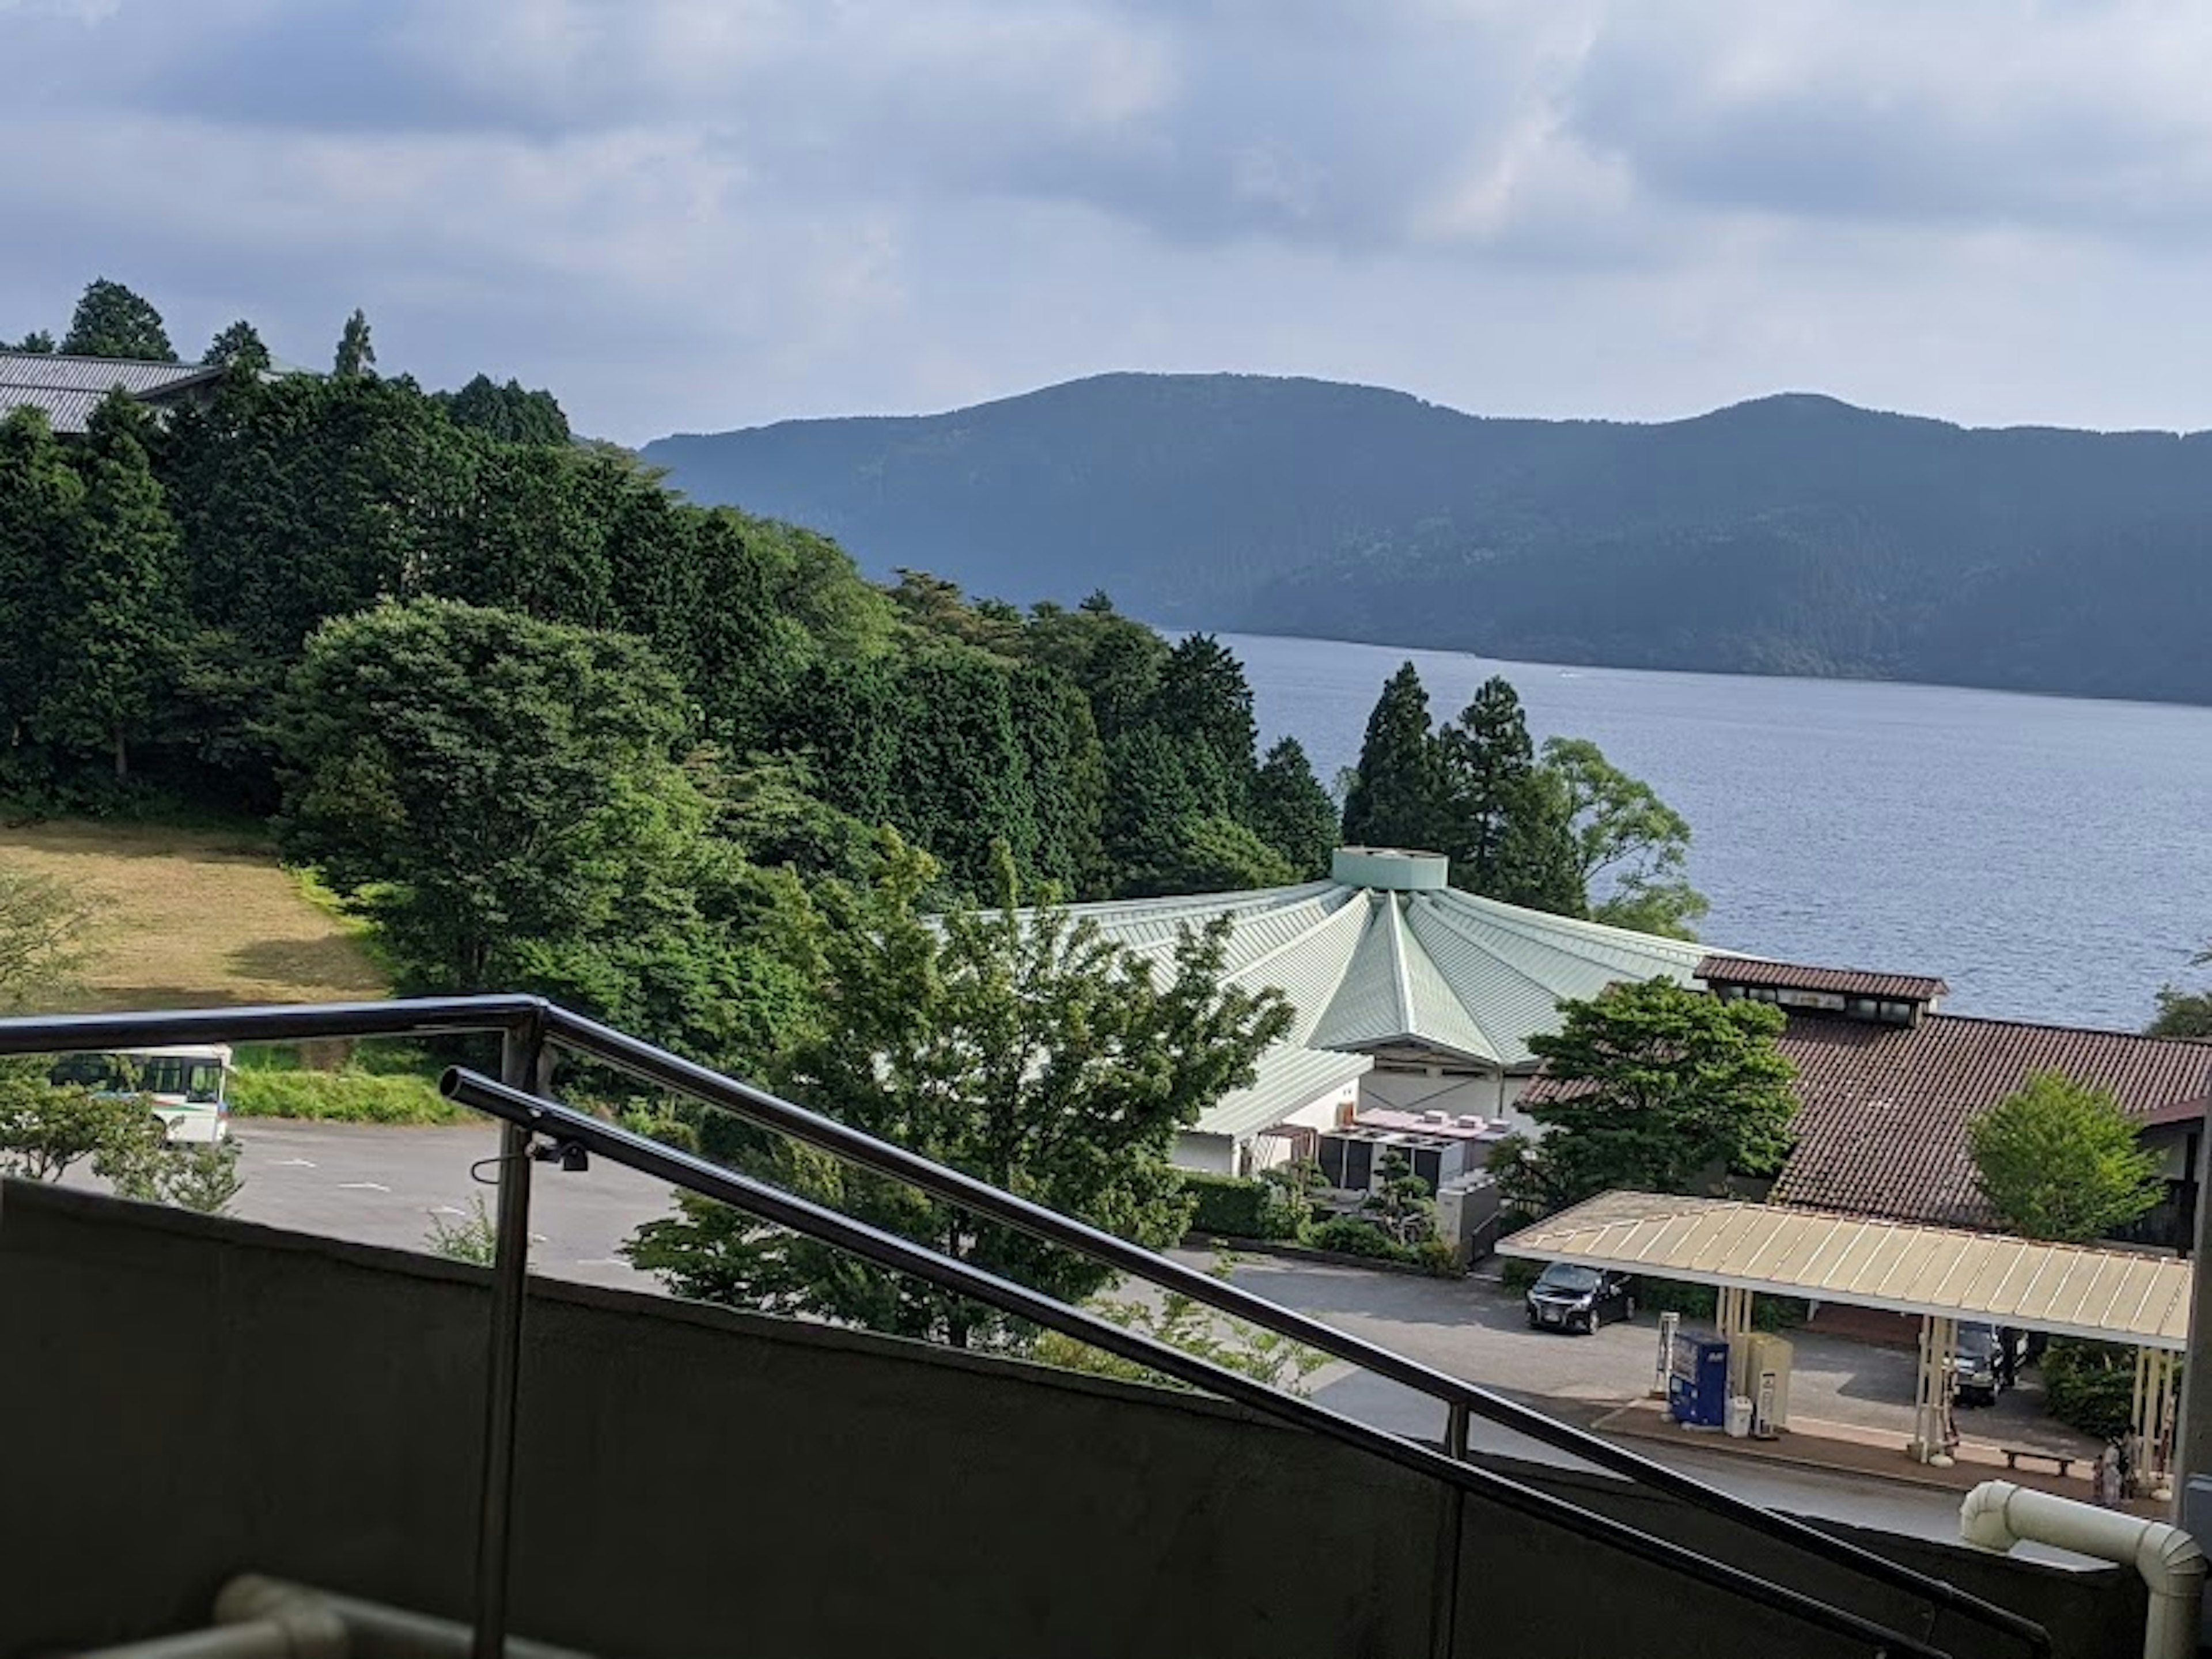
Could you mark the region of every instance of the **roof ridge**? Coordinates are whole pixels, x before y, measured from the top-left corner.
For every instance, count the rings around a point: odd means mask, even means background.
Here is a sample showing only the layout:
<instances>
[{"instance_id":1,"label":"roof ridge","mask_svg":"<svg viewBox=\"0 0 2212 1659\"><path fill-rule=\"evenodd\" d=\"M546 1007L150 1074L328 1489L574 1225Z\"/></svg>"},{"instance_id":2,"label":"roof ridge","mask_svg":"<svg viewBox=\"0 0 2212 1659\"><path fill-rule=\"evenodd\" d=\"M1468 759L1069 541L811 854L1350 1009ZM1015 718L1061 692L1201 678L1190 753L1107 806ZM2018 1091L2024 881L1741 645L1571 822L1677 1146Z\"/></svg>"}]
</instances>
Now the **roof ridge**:
<instances>
[{"instance_id":1,"label":"roof ridge","mask_svg":"<svg viewBox=\"0 0 2212 1659\"><path fill-rule=\"evenodd\" d=\"M0 356L45 362L112 362L140 367L191 371L222 365L150 358L121 357L94 353L33 352L9 348L0 349Z\"/></svg>"},{"instance_id":2,"label":"roof ridge","mask_svg":"<svg viewBox=\"0 0 2212 1659\"><path fill-rule=\"evenodd\" d=\"M2076 1035L2124 1037L2145 1042L2160 1043L2201 1049L2212 1056L2212 1038L2166 1036L2142 1031L2113 1027L2063 1024L2057 1023L1933 1010L1923 1018L1926 1020L2062 1032ZM1816 1018L1827 1011L1804 1011ZM1841 1015L1830 1014L1831 1018L1844 1018Z\"/></svg>"}]
</instances>

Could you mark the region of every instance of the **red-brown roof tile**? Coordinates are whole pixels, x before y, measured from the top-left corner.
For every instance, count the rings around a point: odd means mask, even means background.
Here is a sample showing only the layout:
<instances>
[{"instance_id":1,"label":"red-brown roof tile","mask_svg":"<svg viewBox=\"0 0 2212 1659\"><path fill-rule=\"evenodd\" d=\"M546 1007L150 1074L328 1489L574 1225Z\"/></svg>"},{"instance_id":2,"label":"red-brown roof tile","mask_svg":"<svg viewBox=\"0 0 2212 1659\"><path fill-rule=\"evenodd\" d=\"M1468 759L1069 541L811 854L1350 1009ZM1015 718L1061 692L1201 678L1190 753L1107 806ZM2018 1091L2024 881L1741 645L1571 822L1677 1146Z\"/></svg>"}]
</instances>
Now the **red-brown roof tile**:
<instances>
[{"instance_id":1,"label":"red-brown roof tile","mask_svg":"<svg viewBox=\"0 0 2212 1659\"><path fill-rule=\"evenodd\" d=\"M1784 988L1926 1002L1950 994L1948 985L1940 978L1814 966L1717 955L1705 957L1695 970L1695 976L1710 985L1728 984Z\"/></svg>"},{"instance_id":2,"label":"red-brown roof tile","mask_svg":"<svg viewBox=\"0 0 2212 1659\"><path fill-rule=\"evenodd\" d=\"M2059 1070L2075 1080L2108 1089L2130 1114L2147 1115L2205 1091L2212 1075L2212 1044L2118 1032L1931 1014L1912 1028L1887 1026L1825 1015L1793 1012L1778 1045L1798 1068L1797 1143L1772 1193L1774 1201L1941 1224L1988 1227L1994 1219L1975 1185L1966 1133L1969 1121L2041 1070Z\"/></svg>"}]
</instances>

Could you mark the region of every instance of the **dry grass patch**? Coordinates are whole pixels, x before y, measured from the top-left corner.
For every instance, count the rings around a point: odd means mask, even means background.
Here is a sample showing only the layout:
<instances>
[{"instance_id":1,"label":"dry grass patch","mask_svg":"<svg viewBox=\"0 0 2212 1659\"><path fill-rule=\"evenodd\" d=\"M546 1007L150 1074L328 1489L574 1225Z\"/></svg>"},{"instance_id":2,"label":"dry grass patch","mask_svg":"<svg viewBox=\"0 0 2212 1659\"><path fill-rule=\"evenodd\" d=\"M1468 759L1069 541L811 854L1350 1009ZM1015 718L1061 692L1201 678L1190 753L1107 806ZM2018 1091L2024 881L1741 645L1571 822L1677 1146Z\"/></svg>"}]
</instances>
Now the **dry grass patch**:
<instances>
[{"instance_id":1,"label":"dry grass patch","mask_svg":"<svg viewBox=\"0 0 2212 1659\"><path fill-rule=\"evenodd\" d=\"M362 999L387 995L389 986L347 923L307 900L266 842L245 831L191 830L140 823L60 819L21 826L0 825L0 862L70 882L94 898L102 911L77 988L58 1007L108 1009Z\"/></svg>"}]
</instances>

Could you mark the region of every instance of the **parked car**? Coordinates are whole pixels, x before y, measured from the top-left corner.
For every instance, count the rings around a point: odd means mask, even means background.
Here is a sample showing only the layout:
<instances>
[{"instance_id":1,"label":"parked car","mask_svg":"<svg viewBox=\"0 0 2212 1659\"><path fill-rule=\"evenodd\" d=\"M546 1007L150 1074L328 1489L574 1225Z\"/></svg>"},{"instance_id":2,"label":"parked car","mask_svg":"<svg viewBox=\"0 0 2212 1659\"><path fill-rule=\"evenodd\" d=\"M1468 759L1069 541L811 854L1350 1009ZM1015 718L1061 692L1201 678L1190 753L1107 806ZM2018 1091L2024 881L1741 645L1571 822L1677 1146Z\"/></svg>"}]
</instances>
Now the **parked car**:
<instances>
[{"instance_id":1,"label":"parked car","mask_svg":"<svg viewBox=\"0 0 2212 1659\"><path fill-rule=\"evenodd\" d=\"M1636 1309L1633 1279L1626 1275L1555 1261L1547 1266L1525 1297L1528 1324L1533 1328L1569 1329L1592 1334L1607 1320L1632 1318Z\"/></svg>"},{"instance_id":2,"label":"parked car","mask_svg":"<svg viewBox=\"0 0 2212 1659\"><path fill-rule=\"evenodd\" d=\"M1954 1393L1962 1403L1993 1406L2001 1392L2014 1384L2027 1347L2020 1332L1985 1324L1961 1324L1958 1328L1953 1364Z\"/></svg>"}]
</instances>

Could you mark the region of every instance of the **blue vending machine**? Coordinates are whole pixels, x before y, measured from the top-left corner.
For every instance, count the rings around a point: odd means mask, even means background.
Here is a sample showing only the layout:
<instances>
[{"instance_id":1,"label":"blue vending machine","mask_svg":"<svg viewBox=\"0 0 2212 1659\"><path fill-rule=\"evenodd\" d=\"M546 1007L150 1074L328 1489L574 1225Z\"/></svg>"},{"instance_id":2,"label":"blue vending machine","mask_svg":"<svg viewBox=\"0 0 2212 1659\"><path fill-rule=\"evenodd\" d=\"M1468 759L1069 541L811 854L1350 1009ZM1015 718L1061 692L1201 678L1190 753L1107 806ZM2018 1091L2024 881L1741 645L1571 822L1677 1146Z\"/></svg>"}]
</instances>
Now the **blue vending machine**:
<instances>
[{"instance_id":1,"label":"blue vending machine","mask_svg":"<svg viewBox=\"0 0 2212 1659\"><path fill-rule=\"evenodd\" d=\"M1673 1420L1686 1425L1720 1428L1726 1423L1729 1345L1722 1340L1683 1334L1676 1336L1671 1358L1668 1382L1668 1409Z\"/></svg>"}]
</instances>

